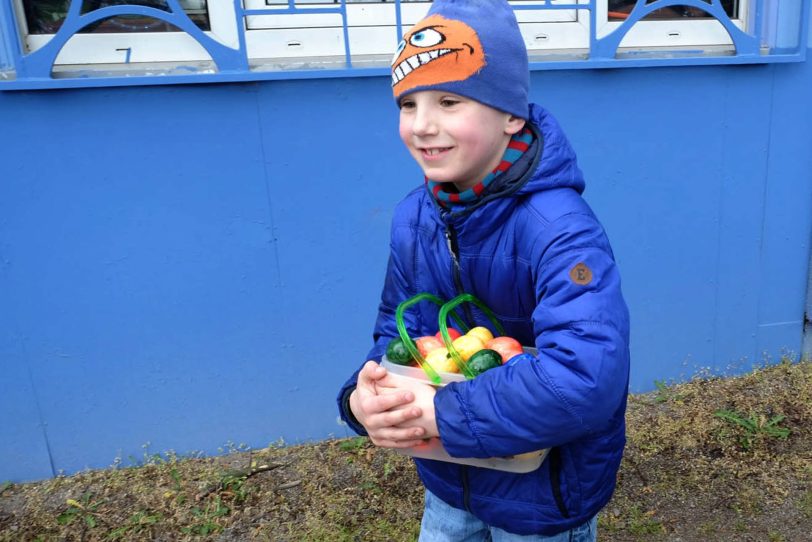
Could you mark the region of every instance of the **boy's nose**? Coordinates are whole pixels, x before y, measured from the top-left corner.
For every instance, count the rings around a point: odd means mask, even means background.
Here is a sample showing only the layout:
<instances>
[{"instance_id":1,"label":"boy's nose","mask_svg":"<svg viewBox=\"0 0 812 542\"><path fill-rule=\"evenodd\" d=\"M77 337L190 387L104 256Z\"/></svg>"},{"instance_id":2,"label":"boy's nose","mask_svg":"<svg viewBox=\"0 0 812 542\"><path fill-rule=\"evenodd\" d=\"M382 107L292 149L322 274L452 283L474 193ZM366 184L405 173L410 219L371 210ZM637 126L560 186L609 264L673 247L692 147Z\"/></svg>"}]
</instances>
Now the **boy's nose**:
<instances>
[{"instance_id":1,"label":"boy's nose","mask_svg":"<svg viewBox=\"0 0 812 542\"><path fill-rule=\"evenodd\" d=\"M412 132L418 136L433 135L437 133L438 129L434 117L429 110L425 109L417 108L412 126Z\"/></svg>"}]
</instances>

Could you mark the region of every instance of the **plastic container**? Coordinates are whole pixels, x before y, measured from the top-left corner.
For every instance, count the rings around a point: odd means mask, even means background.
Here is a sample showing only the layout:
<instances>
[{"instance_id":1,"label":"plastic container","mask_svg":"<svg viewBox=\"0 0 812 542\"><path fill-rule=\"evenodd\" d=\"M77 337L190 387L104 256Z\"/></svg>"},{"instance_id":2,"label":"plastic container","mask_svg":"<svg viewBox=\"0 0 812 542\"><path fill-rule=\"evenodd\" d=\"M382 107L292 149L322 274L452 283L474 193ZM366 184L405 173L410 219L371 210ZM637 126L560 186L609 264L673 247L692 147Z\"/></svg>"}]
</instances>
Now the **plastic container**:
<instances>
[{"instance_id":1,"label":"plastic container","mask_svg":"<svg viewBox=\"0 0 812 542\"><path fill-rule=\"evenodd\" d=\"M443 446L439 438L425 439L423 444L415 447L403 449L394 449L399 453L417 458L437 460L516 473L525 473L534 471L540 467L549 450L545 449L508 457L482 458L462 458L450 456ZM381 364L393 377L406 379L417 380L440 388L451 382L467 381L467 377L462 374L442 372L437 373L441 380L440 384L433 382L423 369L416 367L400 365L389 362L384 355ZM524 350L529 353L535 353L535 349L528 348Z\"/></svg>"},{"instance_id":2,"label":"plastic container","mask_svg":"<svg viewBox=\"0 0 812 542\"><path fill-rule=\"evenodd\" d=\"M469 329L454 311L461 303L471 303L480 309L491 322L499 335L504 335L504 329L495 314L480 300L470 294L464 293L446 302L430 293L420 293L402 302L397 307L395 318L400 338L418 366L405 366L389 362L384 354L381 364L396 378L415 380L437 387L441 387L451 382L464 381L475 378L475 374L454 347L448 332L448 318L454 320L464 334ZM404 312L412 306L421 302L430 302L439 307L438 326L440 334L449 354L459 369L459 373L438 372L431 367L417 349L408 334L404 321ZM439 438L425 439L423 444L412 448L396 449L397 452L417 458L430 459L518 473L530 472L539 468L549 449L540 450L509 457L483 458L459 458L450 456L444 448ZM536 350L532 348L525 348L526 352L535 354Z\"/></svg>"}]
</instances>

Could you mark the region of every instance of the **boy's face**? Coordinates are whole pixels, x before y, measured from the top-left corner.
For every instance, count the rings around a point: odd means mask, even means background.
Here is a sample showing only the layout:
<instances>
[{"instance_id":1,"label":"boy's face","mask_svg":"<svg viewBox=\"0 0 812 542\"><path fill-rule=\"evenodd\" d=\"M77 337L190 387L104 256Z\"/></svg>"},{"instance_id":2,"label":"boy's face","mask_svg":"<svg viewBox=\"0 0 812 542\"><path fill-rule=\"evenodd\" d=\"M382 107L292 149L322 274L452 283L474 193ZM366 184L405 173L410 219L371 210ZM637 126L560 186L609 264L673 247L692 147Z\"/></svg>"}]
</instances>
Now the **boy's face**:
<instances>
[{"instance_id":1,"label":"boy's face","mask_svg":"<svg viewBox=\"0 0 812 542\"><path fill-rule=\"evenodd\" d=\"M511 136L521 130L525 121L471 99L444 91L430 90L414 92L400 99L400 137L427 177L432 181L454 183L460 191L471 188L481 181L499 165Z\"/></svg>"}]
</instances>

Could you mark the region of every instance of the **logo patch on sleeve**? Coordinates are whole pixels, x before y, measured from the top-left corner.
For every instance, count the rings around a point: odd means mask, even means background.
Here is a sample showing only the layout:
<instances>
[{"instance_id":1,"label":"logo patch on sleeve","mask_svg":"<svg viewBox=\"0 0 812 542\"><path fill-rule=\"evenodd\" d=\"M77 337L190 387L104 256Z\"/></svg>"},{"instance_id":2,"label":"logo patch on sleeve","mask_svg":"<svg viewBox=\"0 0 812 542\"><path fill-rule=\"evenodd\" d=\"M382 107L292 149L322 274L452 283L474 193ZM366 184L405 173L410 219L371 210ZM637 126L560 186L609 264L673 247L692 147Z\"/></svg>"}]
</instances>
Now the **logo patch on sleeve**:
<instances>
[{"instance_id":1,"label":"logo patch on sleeve","mask_svg":"<svg viewBox=\"0 0 812 542\"><path fill-rule=\"evenodd\" d=\"M591 282L593 277L591 269L582 262L580 262L571 269L569 274L570 278L575 284L582 285L587 285Z\"/></svg>"}]
</instances>

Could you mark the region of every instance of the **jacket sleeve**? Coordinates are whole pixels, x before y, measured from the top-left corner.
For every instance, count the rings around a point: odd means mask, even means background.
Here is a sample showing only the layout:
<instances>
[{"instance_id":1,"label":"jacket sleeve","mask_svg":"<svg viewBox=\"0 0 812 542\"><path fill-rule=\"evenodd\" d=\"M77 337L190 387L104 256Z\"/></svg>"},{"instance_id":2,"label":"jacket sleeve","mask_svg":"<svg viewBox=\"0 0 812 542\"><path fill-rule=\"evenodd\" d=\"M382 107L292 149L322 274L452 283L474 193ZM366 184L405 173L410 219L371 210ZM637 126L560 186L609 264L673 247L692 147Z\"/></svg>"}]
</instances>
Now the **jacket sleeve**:
<instances>
[{"instance_id":1,"label":"jacket sleeve","mask_svg":"<svg viewBox=\"0 0 812 542\"><path fill-rule=\"evenodd\" d=\"M341 388L337 397L339 412L342 420L359 435L367 435L362 425L355 419L349 407L349 397L356 386L358 374L362 366L369 360L380 362L390 340L398 335L395 317L397 306L404 300L413 296L409 271L415 260L409 256L413 251L413 241L406 226L393 227L391 244L384 285L373 335L374 345L363 362ZM408 311L404 316L404 323L409 331L417 329L416 316Z\"/></svg>"},{"instance_id":2,"label":"jacket sleeve","mask_svg":"<svg viewBox=\"0 0 812 542\"><path fill-rule=\"evenodd\" d=\"M546 227L535 244L533 253L536 305L532 317L537 356L519 356L506 365L487 372L470 381L446 386L435 395L435 409L442 442L449 454L458 457L484 457L505 456L559 445L607 430L623 416L623 406L628 386L629 357L628 352L629 314L621 293L619 275L604 231L593 215L570 214Z\"/></svg>"}]
</instances>

